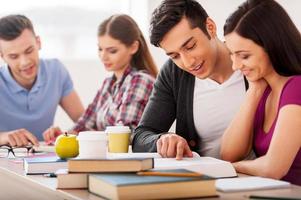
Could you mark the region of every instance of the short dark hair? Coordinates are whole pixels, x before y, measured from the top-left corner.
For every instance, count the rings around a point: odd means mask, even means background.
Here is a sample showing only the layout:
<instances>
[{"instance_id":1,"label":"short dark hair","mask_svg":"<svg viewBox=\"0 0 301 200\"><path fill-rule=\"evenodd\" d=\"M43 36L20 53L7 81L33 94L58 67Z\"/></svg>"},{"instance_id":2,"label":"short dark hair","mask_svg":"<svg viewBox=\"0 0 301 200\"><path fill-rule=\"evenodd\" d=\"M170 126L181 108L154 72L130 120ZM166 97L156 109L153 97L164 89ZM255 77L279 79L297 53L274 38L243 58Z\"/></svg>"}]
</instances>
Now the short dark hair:
<instances>
[{"instance_id":1,"label":"short dark hair","mask_svg":"<svg viewBox=\"0 0 301 200\"><path fill-rule=\"evenodd\" d=\"M186 17L192 29L193 28L198 27L203 31L208 38L210 38L206 28L206 20L208 17L208 15L204 8L195 0L165 0L153 11L150 26L150 41L153 45L158 47L164 36L176 25L185 17Z\"/></svg>"},{"instance_id":2,"label":"short dark hair","mask_svg":"<svg viewBox=\"0 0 301 200\"><path fill-rule=\"evenodd\" d=\"M253 41L264 49L267 53L275 70L279 75L286 76L301 74L301 35L297 28L283 7L273 0L247 0L239 6L237 10L228 17L224 26L224 36L234 31L241 36Z\"/></svg>"},{"instance_id":3,"label":"short dark hair","mask_svg":"<svg viewBox=\"0 0 301 200\"><path fill-rule=\"evenodd\" d=\"M7 16L0 18L0 39L6 40L8 41L13 40L20 36L22 32L26 29L28 29L34 33L35 34L33 26L31 21L26 16L22 15L7 15Z\"/></svg>"}]
</instances>

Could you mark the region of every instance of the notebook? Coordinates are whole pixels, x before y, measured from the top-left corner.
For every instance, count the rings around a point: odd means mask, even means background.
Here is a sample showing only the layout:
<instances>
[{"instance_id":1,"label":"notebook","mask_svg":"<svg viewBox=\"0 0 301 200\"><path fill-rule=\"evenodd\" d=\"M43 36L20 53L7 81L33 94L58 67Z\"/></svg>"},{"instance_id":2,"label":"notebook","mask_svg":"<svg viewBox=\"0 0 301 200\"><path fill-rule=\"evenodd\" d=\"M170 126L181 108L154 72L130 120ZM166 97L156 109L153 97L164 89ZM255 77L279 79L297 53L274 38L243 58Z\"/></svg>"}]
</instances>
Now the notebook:
<instances>
[{"instance_id":1,"label":"notebook","mask_svg":"<svg viewBox=\"0 0 301 200\"><path fill-rule=\"evenodd\" d=\"M216 181L216 186L217 190L224 192L225 192L245 191L249 190L270 189L283 188L290 187L290 183L285 181L277 180L268 178L256 177L240 177L238 178L232 178L220 179Z\"/></svg>"}]
</instances>

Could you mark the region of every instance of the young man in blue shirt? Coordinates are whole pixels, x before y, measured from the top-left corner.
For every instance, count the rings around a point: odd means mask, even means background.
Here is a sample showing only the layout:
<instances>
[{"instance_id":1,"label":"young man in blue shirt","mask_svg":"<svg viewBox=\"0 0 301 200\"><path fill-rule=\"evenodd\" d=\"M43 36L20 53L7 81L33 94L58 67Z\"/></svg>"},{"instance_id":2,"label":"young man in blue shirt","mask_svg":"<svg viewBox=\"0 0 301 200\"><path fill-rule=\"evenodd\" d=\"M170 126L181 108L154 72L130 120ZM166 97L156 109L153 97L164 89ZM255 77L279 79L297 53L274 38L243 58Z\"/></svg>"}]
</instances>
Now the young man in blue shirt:
<instances>
[{"instance_id":1,"label":"young man in blue shirt","mask_svg":"<svg viewBox=\"0 0 301 200\"><path fill-rule=\"evenodd\" d=\"M22 15L9 15L0 19L0 55L6 64L0 68L0 141L0 145L5 144L13 146L23 146L29 144L38 145L38 141L43 139L42 133L53 124L55 114L58 104L62 107L73 121L76 121L84 111L82 104L75 90L74 90L72 81L69 74L61 62L56 59L39 59L39 51L41 47L41 43L40 38L36 35L31 21L26 17Z\"/></svg>"}]
</instances>

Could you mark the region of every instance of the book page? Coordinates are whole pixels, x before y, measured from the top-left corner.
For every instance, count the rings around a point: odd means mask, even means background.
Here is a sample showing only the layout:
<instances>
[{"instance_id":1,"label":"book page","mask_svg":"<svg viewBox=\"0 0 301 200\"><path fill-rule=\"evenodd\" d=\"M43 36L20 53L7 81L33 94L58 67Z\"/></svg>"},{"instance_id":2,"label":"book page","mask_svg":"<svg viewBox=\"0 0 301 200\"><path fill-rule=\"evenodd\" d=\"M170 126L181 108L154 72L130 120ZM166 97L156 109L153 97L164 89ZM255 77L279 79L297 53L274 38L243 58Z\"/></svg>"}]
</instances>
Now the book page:
<instances>
[{"instance_id":1,"label":"book page","mask_svg":"<svg viewBox=\"0 0 301 200\"><path fill-rule=\"evenodd\" d=\"M162 156L158 153L108 153L108 158L116 159L120 158L118 159L125 158L162 158ZM198 155L196 152L193 152L193 159L197 160L200 159L199 153ZM175 160L174 158L170 158L170 159L174 159ZM184 159L186 159L185 157Z\"/></svg>"},{"instance_id":2,"label":"book page","mask_svg":"<svg viewBox=\"0 0 301 200\"><path fill-rule=\"evenodd\" d=\"M234 168L231 163L210 157L201 157L195 152L193 152L193 157L191 158L186 157L181 160L177 160L174 158L163 158L157 153L108 153L108 158L113 159L137 158L154 158L154 169L185 169L203 174L211 176L215 178L236 177L237 175Z\"/></svg>"},{"instance_id":3,"label":"book page","mask_svg":"<svg viewBox=\"0 0 301 200\"><path fill-rule=\"evenodd\" d=\"M235 177L237 176L236 172L234 168L231 163L210 157L195 157L191 158L185 158L182 160L177 160L173 158L155 158L155 169L174 169L181 168L196 172L214 177L214 178Z\"/></svg>"},{"instance_id":4,"label":"book page","mask_svg":"<svg viewBox=\"0 0 301 200\"><path fill-rule=\"evenodd\" d=\"M108 153L107 156L110 159L118 159L135 158L161 158L160 154L156 153Z\"/></svg>"}]
</instances>

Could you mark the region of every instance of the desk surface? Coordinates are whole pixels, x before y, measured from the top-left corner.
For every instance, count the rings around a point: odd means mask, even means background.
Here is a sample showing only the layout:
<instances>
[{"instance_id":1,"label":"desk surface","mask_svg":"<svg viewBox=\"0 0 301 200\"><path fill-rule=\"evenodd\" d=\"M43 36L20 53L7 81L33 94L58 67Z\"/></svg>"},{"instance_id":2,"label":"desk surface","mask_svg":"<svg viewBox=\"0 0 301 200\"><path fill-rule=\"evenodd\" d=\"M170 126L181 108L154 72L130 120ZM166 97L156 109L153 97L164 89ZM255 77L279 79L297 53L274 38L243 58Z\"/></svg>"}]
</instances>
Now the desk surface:
<instances>
[{"instance_id":1,"label":"desk surface","mask_svg":"<svg viewBox=\"0 0 301 200\"><path fill-rule=\"evenodd\" d=\"M93 200L98 200L103 199L90 193L86 190L57 190L56 187L57 182L56 178L51 178L45 177L41 175L24 175L23 166L22 162L16 162L13 160L11 160L0 158L0 199L34 199L32 200L39 199L51 200L56 199L73 199L80 200L84 199ZM291 188L253 191L245 192L226 193L218 192L219 197L213 198L206 198L209 199L248 199L247 195L256 195L286 197L301 197L301 187L293 185Z\"/></svg>"}]
</instances>

